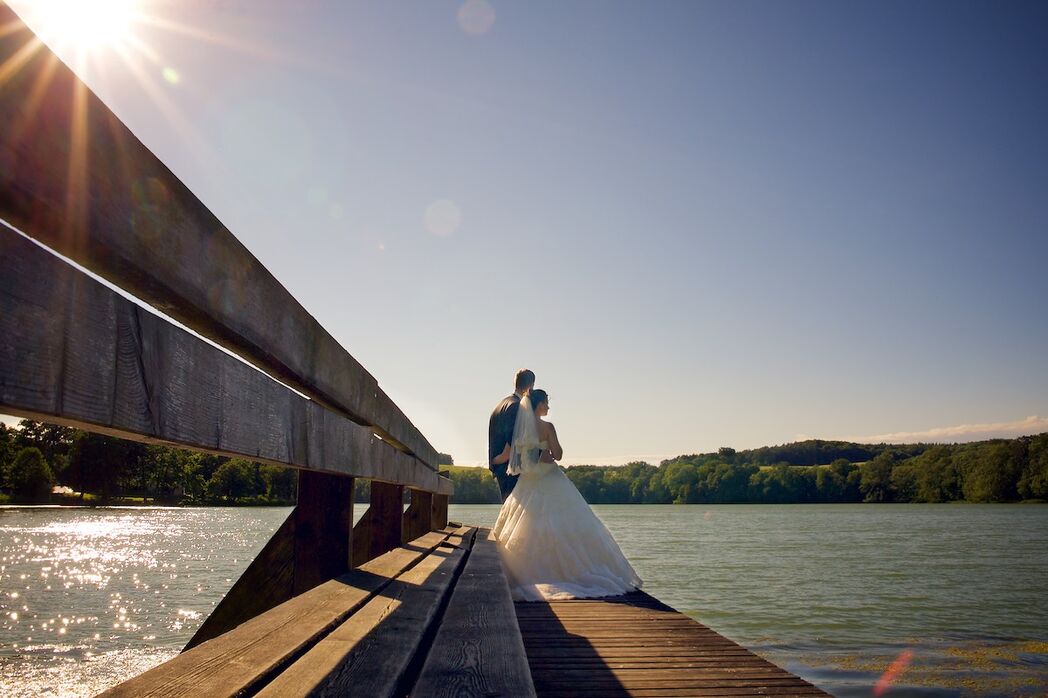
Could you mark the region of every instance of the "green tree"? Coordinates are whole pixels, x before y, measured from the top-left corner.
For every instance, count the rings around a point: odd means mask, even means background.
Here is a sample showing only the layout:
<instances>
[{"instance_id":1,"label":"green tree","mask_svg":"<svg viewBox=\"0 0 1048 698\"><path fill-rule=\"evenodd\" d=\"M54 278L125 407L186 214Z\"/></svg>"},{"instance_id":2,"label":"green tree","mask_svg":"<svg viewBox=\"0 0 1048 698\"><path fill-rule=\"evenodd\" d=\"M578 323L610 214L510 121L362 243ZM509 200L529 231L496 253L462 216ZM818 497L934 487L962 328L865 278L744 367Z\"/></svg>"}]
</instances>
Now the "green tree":
<instances>
[{"instance_id":1,"label":"green tree","mask_svg":"<svg viewBox=\"0 0 1048 698\"><path fill-rule=\"evenodd\" d=\"M805 501L807 494L807 486L806 477L799 472L799 468L782 463L764 470L759 470L751 476L750 483L751 492L756 501L768 503L792 503Z\"/></svg>"},{"instance_id":2,"label":"green tree","mask_svg":"<svg viewBox=\"0 0 1048 698\"><path fill-rule=\"evenodd\" d=\"M8 477L11 490L16 501L29 502L35 502L48 501L54 482L53 474L40 449L33 447L27 447L20 450L11 465Z\"/></svg>"},{"instance_id":3,"label":"green tree","mask_svg":"<svg viewBox=\"0 0 1048 698\"><path fill-rule=\"evenodd\" d=\"M1048 432L1031 438L1029 442L1026 462L1023 467L1017 487L1018 494L1025 499L1048 499Z\"/></svg>"},{"instance_id":4,"label":"green tree","mask_svg":"<svg viewBox=\"0 0 1048 698\"><path fill-rule=\"evenodd\" d=\"M41 450L46 462L53 463L57 460L64 460L68 453L77 430L67 427L26 419L22 419L19 424L19 428L15 434L15 443L18 448L35 447Z\"/></svg>"},{"instance_id":5,"label":"green tree","mask_svg":"<svg viewBox=\"0 0 1048 698\"><path fill-rule=\"evenodd\" d=\"M262 493L257 478L254 464L244 459L230 459L218 467L209 480L207 486L207 493L210 498L215 500L234 501L244 497L257 495Z\"/></svg>"},{"instance_id":6,"label":"green tree","mask_svg":"<svg viewBox=\"0 0 1048 698\"><path fill-rule=\"evenodd\" d=\"M216 467L212 469L207 466L212 456L201 453L189 453L182 460L181 489L185 501L193 503L203 502L207 496L207 484Z\"/></svg>"},{"instance_id":7,"label":"green tree","mask_svg":"<svg viewBox=\"0 0 1048 698\"><path fill-rule=\"evenodd\" d=\"M830 503L845 501L846 475L842 476L839 470L832 467L817 468L815 474L815 496L817 501Z\"/></svg>"},{"instance_id":8,"label":"green tree","mask_svg":"<svg viewBox=\"0 0 1048 698\"><path fill-rule=\"evenodd\" d=\"M736 465L728 463L719 463L710 468L706 477L705 490L710 501L714 503L740 503L748 501L750 497L749 483L753 475L759 471L759 467L754 465Z\"/></svg>"},{"instance_id":9,"label":"green tree","mask_svg":"<svg viewBox=\"0 0 1048 698\"><path fill-rule=\"evenodd\" d=\"M160 500L171 501L177 500L182 493L185 465L188 460L188 454L180 450L160 445L151 445L145 447L142 459L144 474L143 488L145 492Z\"/></svg>"},{"instance_id":10,"label":"green tree","mask_svg":"<svg viewBox=\"0 0 1048 698\"><path fill-rule=\"evenodd\" d=\"M363 478L355 478L354 483L353 501L356 503L370 503L371 481Z\"/></svg>"},{"instance_id":11,"label":"green tree","mask_svg":"<svg viewBox=\"0 0 1048 698\"><path fill-rule=\"evenodd\" d=\"M670 501L675 504L694 503L698 501L699 487L699 474L698 469L694 464L683 461L668 463L662 473L662 483L666 487Z\"/></svg>"},{"instance_id":12,"label":"green tree","mask_svg":"<svg viewBox=\"0 0 1048 698\"><path fill-rule=\"evenodd\" d=\"M912 458L892 466L890 476L892 501L899 502L911 502L916 500L918 488L918 466Z\"/></svg>"},{"instance_id":13,"label":"green tree","mask_svg":"<svg viewBox=\"0 0 1048 698\"><path fill-rule=\"evenodd\" d=\"M953 460L953 447L937 444L912 460L915 467L916 482L915 501L932 503L953 501L963 499L958 472Z\"/></svg>"},{"instance_id":14,"label":"green tree","mask_svg":"<svg viewBox=\"0 0 1048 698\"><path fill-rule=\"evenodd\" d=\"M962 489L965 499L975 502L1015 501L1018 497L1017 485L1025 457L1025 443L1018 447L1014 443L1002 441L991 441L966 446L958 456L962 475Z\"/></svg>"},{"instance_id":15,"label":"green tree","mask_svg":"<svg viewBox=\"0 0 1048 698\"><path fill-rule=\"evenodd\" d=\"M66 483L81 491L101 494L104 500L119 493L119 487L128 459L128 442L116 438L88 432L78 431L73 440L70 457L70 462L65 474Z\"/></svg>"},{"instance_id":16,"label":"green tree","mask_svg":"<svg viewBox=\"0 0 1048 698\"><path fill-rule=\"evenodd\" d=\"M604 480L604 475L601 468L597 466L574 466L564 471L586 501L591 504L606 503Z\"/></svg>"},{"instance_id":17,"label":"green tree","mask_svg":"<svg viewBox=\"0 0 1048 698\"><path fill-rule=\"evenodd\" d=\"M262 477L265 484L265 491L267 498L273 502L283 502L290 503L295 501L297 496L298 471L292 468L264 465L261 469Z\"/></svg>"},{"instance_id":18,"label":"green tree","mask_svg":"<svg viewBox=\"0 0 1048 698\"><path fill-rule=\"evenodd\" d=\"M449 471L450 478L454 486L454 493L451 501L464 504L485 503L498 504L501 500L497 484L490 471L486 468L462 467L451 467Z\"/></svg>"},{"instance_id":19,"label":"green tree","mask_svg":"<svg viewBox=\"0 0 1048 698\"><path fill-rule=\"evenodd\" d=\"M15 439L14 430L8 427L4 424L0 422L0 488L8 488L7 474L15 455Z\"/></svg>"},{"instance_id":20,"label":"green tree","mask_svg":"<svg viewBox=\"0 0 1048 698\"><path fill-rule=\"evenodd\" d=\"M892 486L891 476L894 460L890 451L884 451L871 460L860 467L861 476L859 488L865 502L891 502Z\"/></svg>"}]
</instances>

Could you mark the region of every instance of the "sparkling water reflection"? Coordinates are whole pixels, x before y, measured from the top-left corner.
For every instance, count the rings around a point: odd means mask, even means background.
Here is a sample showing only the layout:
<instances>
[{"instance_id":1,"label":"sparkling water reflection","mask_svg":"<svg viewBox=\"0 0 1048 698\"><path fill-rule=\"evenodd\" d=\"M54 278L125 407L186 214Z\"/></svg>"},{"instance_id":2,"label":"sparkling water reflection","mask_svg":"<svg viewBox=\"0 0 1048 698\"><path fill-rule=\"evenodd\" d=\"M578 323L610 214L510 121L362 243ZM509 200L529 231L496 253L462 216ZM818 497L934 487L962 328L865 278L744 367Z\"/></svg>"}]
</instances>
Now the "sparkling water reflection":
<instances>
[{"instance_id":1,"label":"sparkling water reflection","mask_svg":"<svg viewBox=\"0 0 1048 698\"><path fill-rule=\"evenodd\" d=\"M177 654L194 631L288 513L290 509L138 509L0 508L0 696L69 696L92 695Z\"/></svg>"},{"instance_id":2,"label":"sparkling water reflection","mask_svg":"<svg viewBox=\"0 0 1048 698\"><path fill-rule=\"evenodd\" d=\"M1048 506L975 505L693 506L596 506L654 595L839 696L869 696L892 664L910 652L908 663L899 663L883 695L1043 695L1048 684ZM175 655L287 515L290 509L234 508L186 509L118 509L0 508L0 696L90 696ZM483 525L494 523L497 506L452 506L451 519Z\"/></svg>"}]
</instances>

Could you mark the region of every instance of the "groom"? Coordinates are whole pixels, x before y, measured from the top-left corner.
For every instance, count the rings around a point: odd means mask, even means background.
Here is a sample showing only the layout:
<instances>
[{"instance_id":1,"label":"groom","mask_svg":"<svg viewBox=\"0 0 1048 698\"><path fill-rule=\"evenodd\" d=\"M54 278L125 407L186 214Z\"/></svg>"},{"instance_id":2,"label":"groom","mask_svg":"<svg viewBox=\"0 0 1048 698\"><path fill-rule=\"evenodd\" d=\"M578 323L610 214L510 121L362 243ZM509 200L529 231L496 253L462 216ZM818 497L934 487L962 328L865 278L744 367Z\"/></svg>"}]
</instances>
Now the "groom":
<instances>
[{"instance_id":1,"label":"groom","mask_svg":"<svg viewBox=\"0 0 1048 698\"><path fill-rule=\"evenodd\" d=\"M503 454L506 445L511 443L517 414L521 399L531 391L535 383L535 373L527 369L521 369L516 372L514 393L501 401L494 409L489 420L489 450L488 455L489 467L498 483L501 498L504 502L517 482L519 476L506 474L509 458Z\"/></svg>"}]
</instances>

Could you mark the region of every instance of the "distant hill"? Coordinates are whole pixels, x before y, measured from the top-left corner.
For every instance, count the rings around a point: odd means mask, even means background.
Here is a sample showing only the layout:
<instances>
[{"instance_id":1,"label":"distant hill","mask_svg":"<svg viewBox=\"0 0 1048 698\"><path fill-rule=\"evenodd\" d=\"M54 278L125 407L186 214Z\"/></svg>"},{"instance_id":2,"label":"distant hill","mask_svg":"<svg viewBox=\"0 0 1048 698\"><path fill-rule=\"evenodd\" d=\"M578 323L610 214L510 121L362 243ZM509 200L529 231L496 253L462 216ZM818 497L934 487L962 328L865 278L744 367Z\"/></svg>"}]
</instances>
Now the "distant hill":
<instances>
[{"instance_id":1,"label":"distant hill","mask_svg":"<svg viewBox=\"0 0 1048 698\"><path fill-rule=\"evenodd\" d=\"M589 503L792 503L935 502L962 501L983 502L1048 501L1048 433L1038 435L961 444L866 444L816 439L739 451L726 447L711 453L681 455L654 465L640 461L622 466L585 465L568 467L565 471ZM456 485L454 503L498 503L498 490L491 475L483 468L452 468L451 476Z\"/></svg>"}]
</instances>

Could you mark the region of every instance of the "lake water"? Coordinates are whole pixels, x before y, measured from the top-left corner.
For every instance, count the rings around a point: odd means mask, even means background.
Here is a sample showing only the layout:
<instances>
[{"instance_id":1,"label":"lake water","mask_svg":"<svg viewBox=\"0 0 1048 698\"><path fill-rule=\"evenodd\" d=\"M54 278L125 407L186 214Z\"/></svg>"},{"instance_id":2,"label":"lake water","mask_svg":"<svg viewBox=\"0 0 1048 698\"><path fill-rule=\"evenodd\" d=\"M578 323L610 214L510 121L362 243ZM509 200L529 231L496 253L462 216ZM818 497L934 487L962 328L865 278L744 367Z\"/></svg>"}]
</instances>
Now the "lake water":
<instances>
[{"instance_id":1,"label":"lake water","mask_svg":"<svg viewBox=\"0 0 1048 698\"><path fill-rule=\"evenodd\" d=\"M863 505L607 506L595 507L641 575L649 593L838 696L869 696L878 678L901 654L913 657L887 695L1045 695L1048 691L1048 505ZM175 655L288 513L288 509L241 508L105 509L0 508L0 696L90 696ZM452 505L452 520L491 526L497 513L496 505Z\"/></svg>"}]
</instances>

